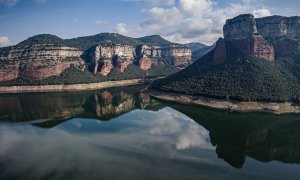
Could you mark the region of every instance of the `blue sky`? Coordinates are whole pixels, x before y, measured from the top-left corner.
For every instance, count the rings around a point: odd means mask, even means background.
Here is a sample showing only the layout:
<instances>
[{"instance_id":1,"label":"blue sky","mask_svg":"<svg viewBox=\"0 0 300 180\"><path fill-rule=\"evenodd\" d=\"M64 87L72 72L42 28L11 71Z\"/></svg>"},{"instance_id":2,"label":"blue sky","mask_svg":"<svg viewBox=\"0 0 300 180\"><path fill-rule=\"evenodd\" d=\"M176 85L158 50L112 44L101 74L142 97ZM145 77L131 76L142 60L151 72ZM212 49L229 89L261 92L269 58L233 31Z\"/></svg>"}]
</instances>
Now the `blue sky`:
<instances>
[{"instance_id":1,"label":"blue sky","mask_svg":"<svg viewBox=\"0 0 300 180\"><path fill-rule=\"evenodd\" d=\"M252 13L257 17L261 17L271 15L282 15L287 16L300 15L300 4L298 0L202 0L0 0L0 46L13 45L31 36L38 34L47 33L56 35L62 38L70 38L91 35L103 32L115 32L130 36L137 37L146 35L159 34L169 40L183 43L195 41L211 44L220 37L222 36L222 26L227 18L231 18L242 13Z\"/></svg>"}]
</instances>

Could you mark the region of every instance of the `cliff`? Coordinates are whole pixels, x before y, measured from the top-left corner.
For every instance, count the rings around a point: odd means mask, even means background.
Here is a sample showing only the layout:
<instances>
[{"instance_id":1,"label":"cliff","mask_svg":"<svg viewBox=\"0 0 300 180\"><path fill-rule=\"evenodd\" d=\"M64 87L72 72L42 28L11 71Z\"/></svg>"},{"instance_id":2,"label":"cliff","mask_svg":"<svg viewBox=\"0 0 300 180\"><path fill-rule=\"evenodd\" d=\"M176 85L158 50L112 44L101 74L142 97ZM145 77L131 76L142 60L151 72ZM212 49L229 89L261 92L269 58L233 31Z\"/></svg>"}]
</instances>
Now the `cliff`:
<instances>
[{"instance_id":1,"label":"cliff","mask_svg":"<svg viewBox=\"0 0 300 180\"><path fill-rule=\"evenodd\" d=\"M179 66L185 67L190 64L191 64L192 60L192 54L191 50L184 46L180 45L176 45L158 46L151 46L143 45L139 53L142 54L143 58L146 57L151 59L152 63L157 65L158 64L168 65L168 64L172 65L176 67L181 67Z\"/></svg>"},{"instance_id":2,"label":"cliff","mask_svg":"<svg viewBox=\"0 0 300 180\"><path fill-rule=\"evenodd\" d=\"M275 59L275 54L273 46L266 41L263 36L261 36L257 30L256 21L253 15L247 14L245 15L241 15L232 19L227 20L226 23L223 28L224 37L225 41L230 42L231 45L242 53L247 56L253 56L258 58L262 58L267 60L272 61ZM226 58L225 56L224 59Z\"/></svg>"},{"instance_id":3,"label":"cliff","mask_svg":"<svg viewBox=\"0 0 300 180\"><path fill-rule=\"evenodd\" d=\"M268 17L256 19L257 28L258 32L270 42L273 46L276 52L279 56L300 55L300 17L298 16L290 17L274 16L270 16L272 17Z\"/></svg>"},{"instance_id":4,"label":"cliff","mask_svg":"<svg viewBox=\"0 0 300 180\"><path fill-rule=\"evenodd\" d=\"M186 67L191 64L192 56L191 50L181 45L171 45L157 46L143 45L139 47L135 48L133 46L127 45L116 44L116 45L103 44L101 45L97 45L92 53L92 63L94 75L99 72L104 76L108 75L114 68L117 71L122 73L127 68L129 64L137 64L143 70L147 70L151 69L152 65L167 66L173 66L179 68Z\"/></svg>"},{"instance_id":5,"label":"cliff","mask_svg":"<svg viewBox=\"0 0 300 180\"><path fill-rule=\"evenodd\" d=\"M272 61L275 59L275 56L281 56L300 55L300 17L291 17L273 16L255 19L253 15L249 14L245 14L236 17L232 19L227 20L225 25L223 29L224 37L225 41L230 42L231 45L245 55L248 55Z\"/></svg>"},{"instance_id":6,"label":"cliff","mask_svg":"<svg viewBox=\"0 0 300 180\"><path fill-rule=\"evenodd\" d=\"M131 46L127 45L123 45L117 44L119 45L97 45L94 52L93 59L94 68L93 71L95 75L98 71L103 75L105 75L105 76L111 72L112 68L114 68L118 71L122 73L126 69L129 64L132 64L135 57L135 49Z\"/></svg>"},{"instance_id":7,"label":"cliff","mask_svg":"<svg viewBox=\"0 0 300 180\"><path fill-rule=\"evenodd\" d=\"M0 120L14 123L29 122L34 122L36 126L41 122L40 126L49 128L55 126L56 124L72 118L91 118L98 119L102 121L117 117L127 112L137 109L141 109L154 107L158 104L149 98L149 97L139 93L140 89L144 88L144 86L132 86L130 87L124 87L117 89L116 88L104 90L80 92L60 93L23 93L16 96L12 94L0 97L0 111L1 113ZM27 102L29 98L31 102Z\"/></svg>"},{"instance_id":8,"label":"cliff","mask_svg":"<svg viewBox=\"0 0 300 180\"><path fill-rule=\"evenodd\" d=\"M0 81L4 81L22 77L36 80L37 79L43 79L52 76L59 75L66 69L73 65L83 70L85 66L84 60L80 58L83 52L83 51L76 48L63 46L58 46L51 44L37 44L39 45L25 46L16 46L8 48L0 52Z\"/></svg>"},{"instance_id":9,"label":"cliff","mask_svg":"<svg viewBox=\"0 0 300 180\"><path fill-rule=\"evenodd\" d=\"M164 72L169 67L173 67L178 69L188 66L191 61L191 51L184 46L170 42L157 35L140 38L132 38L113 33L104 33L96 35L65 40L53 35L44 34L35 36L21 42L15 46L0 48L0 81L7 81L17 79L40 80L51 77L54 82L53 77L60 76L65 70L73 66L82 71L90 71L90 73L99 74L106 76L110 75L112 71L117 72L116 76L117 80L124 76L124 79L133 78L143 78L144 75L151 74L151 76L161 76L166 73L158 73L158 71ZM93 77L84 73L80 76L85 76L88 78L84 81L90 82L94 79L104 81L103 77ZM122 75L129 65L133 65L134 72ZM153 64L158 65L155 69L151 68ZM73 75L68 74L64 78L68 78ZM168 73L174 73L174 69ZM138 67L141 71L137 70ZM113 76L111 79L115 79Z\"/></svg>"}]
</instances>

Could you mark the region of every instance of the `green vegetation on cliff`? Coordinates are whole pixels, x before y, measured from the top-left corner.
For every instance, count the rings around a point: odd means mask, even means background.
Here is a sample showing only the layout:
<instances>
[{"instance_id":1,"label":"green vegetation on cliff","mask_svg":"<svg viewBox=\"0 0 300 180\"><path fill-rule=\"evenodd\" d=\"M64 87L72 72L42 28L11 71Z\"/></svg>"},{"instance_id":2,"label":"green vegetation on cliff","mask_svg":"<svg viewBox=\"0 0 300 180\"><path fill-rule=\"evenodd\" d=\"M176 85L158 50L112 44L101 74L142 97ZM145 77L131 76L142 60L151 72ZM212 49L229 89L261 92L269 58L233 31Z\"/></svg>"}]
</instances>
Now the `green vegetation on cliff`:
<instances>
[{"instance_id":1,"label":"green vegetation on cliff","mask_svg":"<svg viewBox=\"0 0 300 180\"><path fill-rule=\"evenodd\" d=\"M160 36L158 35L148 36L137 38L128 37L126 36L115 33L101 33L96 35L80 37L71 39L62 39L54 35L48 34L42 34L34 36L31 37L19 43L17 46L22 47L26 46L30 46L40 44L44 45L47 44L53 44L59 46L66 46L75 47L83 49L88 49L98 44L123 44L130 45L136 47L140 45L168 45L177 44L166 40Z\"/></svg>"},{"instance_id":2,"label":"green vegetation on cliff","mask_svg":"<svg viewBox=\"0 0 300 180\"><path fill-rule=\"evenodd\" d=\"M178 71L178 69L174 67L168 66L154 66L150 69L145 71L141 69L137 66L132 64L127 67L123 73L113 70L109 75L105 76L101 75L100 73L96 75L86 70L84 71L80 70L76 67L72 66L64 71L63 73L58 76L53 76L40 80L34 80L26 78L20 78L12 80L0 82L0 86L20 86L39 85L43 85L76 84L80 84L95 83L107 81L114 81L134 79L152 78L157 77L165 76L169 75Z\"/></svg>"},{"instance_id":3,"label":"green vegetation on cliff","mask_svg":"<svg viewBox=\"0 0 300 180\"><path fill-rule=\"evenodd\" d=\"M153 36L148 36L137 38L135 39L137 40L141 43L139 44L154 45L169 45L176 44L166 40L165 39L158 35L151 35Z\"/></svg>"}]
</instances>

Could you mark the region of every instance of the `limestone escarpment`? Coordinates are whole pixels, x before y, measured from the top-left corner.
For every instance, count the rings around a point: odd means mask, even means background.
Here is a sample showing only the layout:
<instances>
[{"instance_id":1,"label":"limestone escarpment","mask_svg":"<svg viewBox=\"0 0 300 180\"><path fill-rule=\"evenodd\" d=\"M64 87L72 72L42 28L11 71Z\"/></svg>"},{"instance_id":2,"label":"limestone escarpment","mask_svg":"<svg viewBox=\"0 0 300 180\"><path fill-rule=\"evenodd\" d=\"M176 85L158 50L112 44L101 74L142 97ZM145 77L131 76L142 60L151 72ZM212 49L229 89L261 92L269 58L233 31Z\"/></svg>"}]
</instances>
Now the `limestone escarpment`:
<instances>
[{"instance_id":1,"label":"limestone escarpment","mask_svg":"<svg viewBox=\"0 0 300 180\"><path fill-rule=\"evenodd\" d=\"M264 37L271 37L275 38L280 37L286 37L298 39L300 34L300 17L298 16L291 17L275 16L269 16L271 17L267 17L255 19L257 28L257 31Z\"/></svg>"},{"instance_id":2,"label":"limestone escarpment","mask_svg":"<svg viewBox=\"0 0 300 180\"><path fill-rule=\"evenodd\" d=\"M145 57L150 58L153 64L170 64L175 66L177 67L190 65L192 56L191 50L183 46L179 45L175 45L157 46L153 46L143 45L139 53L143 55L143 59Z\"/></svg>"},{"instance_id":3,"label":"limestone escarpment","mask_svg":"<svg viewBox=\"0 0 300 180\"><path fill-rule=\"evenodd\" d=\"M5 49L5 51L1 51L0 56L0 81L12 80L20 77L32 79L43 79L52 76L61 74L63 71L73 65L79 68L85 68L84 61L80 57L82 54L84 52L76 48L63 46L59 47L54 45L48 44L47 45L43 44L44 45L36 45L23 47L19 47L15 46L10 48Z\"/></svg>"},{"instance_id":4,"label":"limestone escarpment","mask_svg":"<svg viewBox=\"0 0 300 180\"><path fill-rule=\"evenodd\" d=\"M233 47L238 50L243 54L265 59L271 61L275 59L275 56L279 56L300 55L300 17L296 16L295 17L291 17L273 16L255 19L253 15L249 14L245 14L236 17L232 19L227 20L223 28L224 32L224 37L225 41L230 42Z\"/></svg>"},{"instance_id":5,"label":"limestone escarpment","mask_svg":"<svg viewBox=\"0 0 300 180\"><path fill-rule=\"evenodd\" d=\"M185 67L191 64L191 59L192 57L191 50L183 46L179 45L173 45L155 46L143 45L139 47L135 48L129 45L113 44L104 44L100 45L97 45L92 52L93 71L95 75L98 72L105 76L107 75L114 69L122 73L126 69L128 65L136 63L143 70L149 70L152 66L152 64L164 66L171 65L177 67Z\"/></svg>"},{"instance_id":6,"label":"limestone escarpment","mask_svg":"<svg viewBox=\"0 0 300 180\"><path fill-rule=\"evenodd\" d=\"M279 55L287 56L288 55L299 55L300 53L300 17L298 16L290 17L274 16L270 16L272 17L268 17L256 19L257 29L259 33L269 41L271 42L276 52Z\"/></svg>"},{"instance_id":7,"label":"limestone escarpment","mask_svg":"<svg viewBox=\"0 0 300 180\"><path fill-rule=\"evenodd\" d=\"M247 56L252 56L265 59L271 61L275 60L275 52L273 46L265 40L263 36L260 35L257 29L256 22L253 15L247 14L245 15L241 15L236 17L232 19L227 20L225 25L224 26L223 30L224 36L225 41L226 41L230 42L233 47L238 50L242 53Z\"/></svg>"},{"instance_id":8,"label":"limestone escarpment","mask_svg":"<svg viewBox=\"0 0 300 180\"><path fill-rule=\"evenodd\" d=\"M88 73L101 74L105 76L112 74L112 79L122 79L122 75L129 65L134 72L126 71L124 75L124 79L133 78L138 78L146 76L159 76L167 74L163 69L169 68L170 73L175 72L177 68L181 68L185 67L191 63L191 51L184 46L172 43L158 36L151 36L144 38L132 38L112 33L104 33L98 35L64 40L56 36L45 34L34 36L20 43L15 46L0 48L0 81L7 81L19 78L27 81L44 79L53 76L60 76L60 81L70 83L69 79L72 73L77 73L76 75L82 77L80 81L94 82L107 79L101 76L93 76ZM91 71L79 73L77 69ZM141 71L137 68L146 71L151 69L150 73ZM68 68L74 65L78 69ZM54 82L53 78L50 78L49 81ZM152 66L152 64L157 65L159 66Z\"/></svg>"},{"instance_id":9,"label":"limestone escarpment","mask_svg":"<svg viewBox=\"0 0 300 180\"><path fill-rule=\"evenodd\" d=\"M227 40L232 40L245 39L253 37L256 33L257 34L256 22L253 15L247 14L243 15L241 15L236 17L232 19L227 20L223 28L224 39Z\"/></svg>"},{"instance_id":10,"label":"limestone escarpment","mask_svg":"<svg viewBox=\"0 0 300 180\"><path fill-rule=\"evenodd\" d=\"M110 73L114 67L117 71L122 72L126 69L129 64L132 64L135 57L135 50L132 46L128 45L123 45L119 44L115 45L105 44L107 45L97 45L93 53L93 61L94 67L93 71L95 75L98 72L105 76Z\"/></svg>"}]
</instances>

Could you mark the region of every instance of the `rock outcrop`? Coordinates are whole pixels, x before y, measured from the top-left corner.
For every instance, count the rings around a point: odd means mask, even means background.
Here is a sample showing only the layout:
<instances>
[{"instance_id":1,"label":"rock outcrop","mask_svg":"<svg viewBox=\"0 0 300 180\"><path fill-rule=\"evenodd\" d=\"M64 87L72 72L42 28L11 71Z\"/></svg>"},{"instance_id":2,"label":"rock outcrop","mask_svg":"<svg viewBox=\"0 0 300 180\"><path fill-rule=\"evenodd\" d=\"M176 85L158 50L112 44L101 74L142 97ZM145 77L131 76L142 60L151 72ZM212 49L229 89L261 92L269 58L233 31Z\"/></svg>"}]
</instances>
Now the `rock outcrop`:
<instances>
[{"instance_id":1,"label":"rock outcrop","mask_svg":"<svg viewBox=\"0 0 300 180\"><path fill-rule=\"evenodd\" d=\"M216 45L213 52L213 62L217 64L220 63L224 62L227 58L227 54L226 47L224 39L220 38L216 43Z\"/></svg>"},{"instance_id":2,"label":"rock outcrop","mask_svg":"<svg viewBox=\"0 0 300 180\"><path fill-rule=\"evenodd\" d=\"M135 57L135 48L129 45L123 45L119 44L115 45L107 44L103 44L105 45L96 45L93 57L94 69L94 74L95 74L100 71L101 74L106 76L106 75L110 73L114 67L117 71L122 72L126 69L129 64L132 64Z\"/></svg>"},{"instance_id":3,"label":"rock outcrop","mask_svg":"<svg viewBox=\"0 0 300 180\"><path fill-rule=\"evenodd\" d=\"M284 55L282 56L297 54L295 55L300 55L300 17L298 16L293 17L271 16L272 17L268 17L260 18L256 19L257 31L266 39L272 44L275 50L278 55Z\"/></svg>"},{"instance_id":4,"label":"rock outcrop","mask_svg":"<svg viewBox=\"0 0 300 180\"><path fill-rule=\"evenodd\" d=\"M298 16L291 17L275 16L271 16L269 17L259 18L255 19L257 28L257 30L262 36L267 38L269 37L273 38L284 37L299 39L300 31L300 17Z\"/></svg>"},{"instance_id":5,"label":"rock outcrop","mask_svg":"<svg viewBox=\"0 0 300 180\"><path fill-rule=\"evenodd\" d=\"M140 59L142 60L146 57L150 58L153 64L169 64L173 65L177 67L190 65L192 61L192 54L191 50L181 45L175 45L157 46L153 46L143 45L140 49L139 53L143 55L144 56Z\"/></svg>"},{"instance_id":6,"label":"rock outcrop","mask_svg":"<svg viewBox=\"0 0 300 180\"><path fill-rule=\"evenodd\" d=\"M151 59L146 56L143 56L139 61L139 67L143 70L147 70L151 68L152 63Z\"/></svg>"},{"instance_id":7,"label":"rock outcrop","mask_svg":"<svg viewBox=\"0 0 300 180\"><path fill-rule=\"evenodd\" d=\"M238 50L245 55L247 55L265 59L271 61L275 60L275 54L273 46L265 40L263 36L261 36L257 30L256 21L253 15L247 14L245 15L241 15L236 17L232 19L227 20L225 25L224 26L223 30L224 36L225 41L230 42L233 47Z\"/></svg>"},{"instance_id":8,"label":"rock outcrop","mask_svg":"<svg viewBox=\"0 0 300 180\"><path fill-rule=\"evenodd\" d=\"M165 66L166 65L171 65L179 68L188 66L192 61L192 57L191 50L181 45L173 45L157 46L153 46L143 45L137 48L129 45L122 45L118 44L114 45L107 44L95 46L95 49L92 54L93 58L93 70L94 74L99 72L105 76L109 74L113 68L114 69L122 73L126 69L129 64L137 63L142 70L149 70L152 66L152 64Z\"/></svg>"},{"instance_id":9,"label":"rock outcrop","mask_svg":"<svg viewBox=\"0 0 300 180\"><path fill-rule=\"evenodd\" d=\"M143 70L148 70L153 67L152 64L163 66L174 66L178 68L183 68L191 63L191 50L182 45L178 45L165 40L159 36L143 38L132 38L112 33L106 33L98 35L65 40L53 35L43 34L31 37L26 40L21 42L15 46L0 48L0 81L5 81L19 78L23 78L31 80L38 80L59 75L68 68L73 65L79 69L84 70L86 67L95 74L99 73L105 76L111 73L112 70L123 73L130 64L138 65ZM161 46L146 46L147 43L156 44L164 43Z\"/></svg>"},{"instance_id":10,"label":"rock outcrop","mask_svg":"<svg viewBox=\"0 0 300 180\"><path fill-rule=\"evenodd\" d=\"M15 47L7 48L5 52L4 51L0 53L0 81L11 80L20 77L27 78L35 80L39 79L43 79L52 76L61 74L63 71L73 65L79 68L85 68L85 63L80 57L83 52L77 48L61 46L61 47L48 44L47 45L43 44L44 45L36 45L24 47Z\"/></svg>"},{"instance_id":11,"label":"rock outcrop","mask_svg":"<svg viewBox=\"0 0 300 180\"><path fill-rule=\"evenodd\" d=\"M223 28L224 32L224 38L226 42L230 42L233 47L238 50L243 54L265 59L271 61L275 59L275 55L279 56L300 55L300 17L296 16L295 17L291 17L273 16L255 19L253 15L249 14L245 14L236 17L232 19L227 20Z\"/></svg>"}]
</instances>

